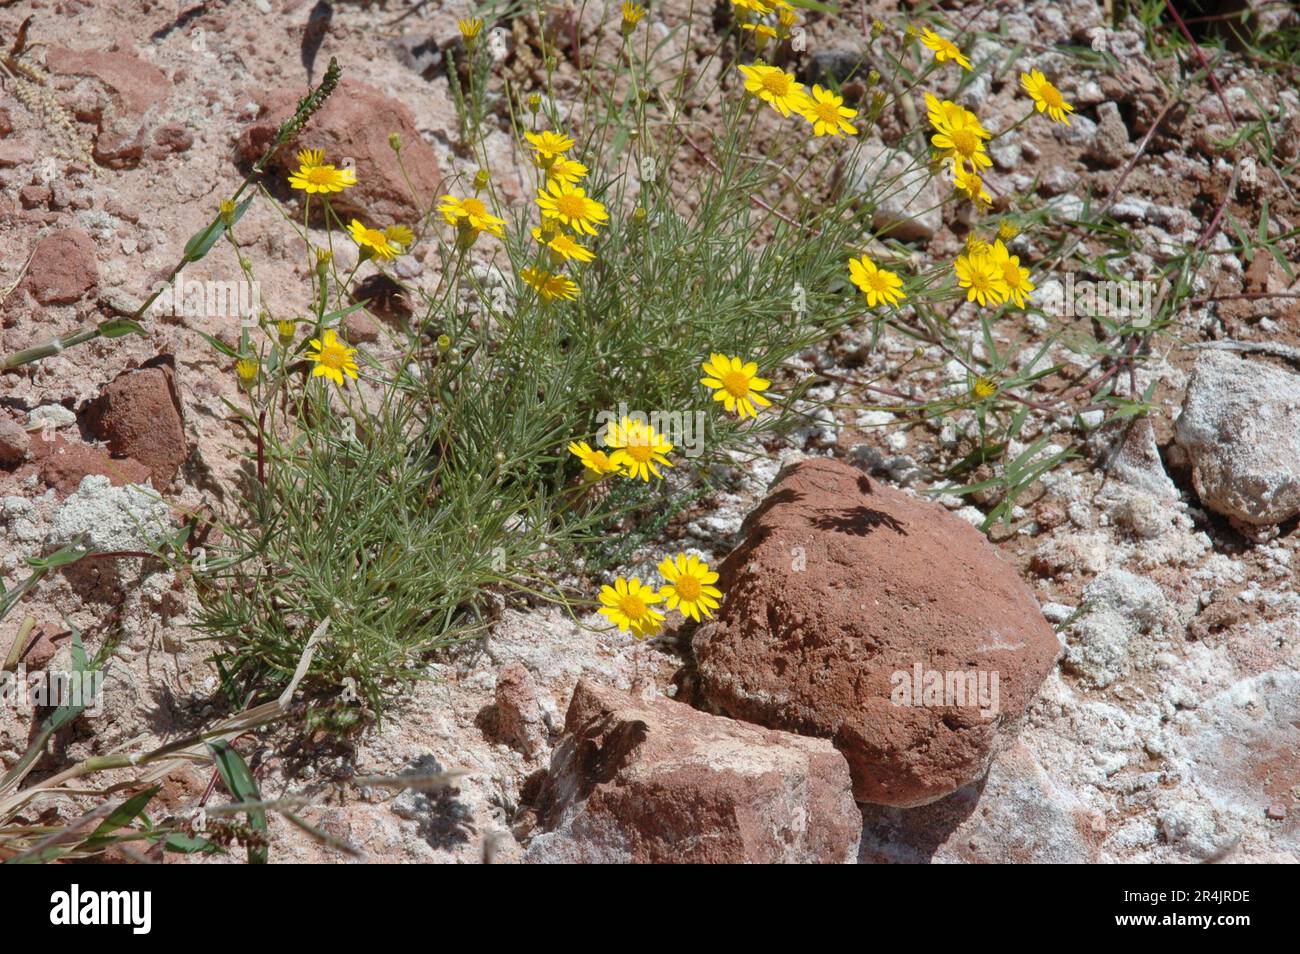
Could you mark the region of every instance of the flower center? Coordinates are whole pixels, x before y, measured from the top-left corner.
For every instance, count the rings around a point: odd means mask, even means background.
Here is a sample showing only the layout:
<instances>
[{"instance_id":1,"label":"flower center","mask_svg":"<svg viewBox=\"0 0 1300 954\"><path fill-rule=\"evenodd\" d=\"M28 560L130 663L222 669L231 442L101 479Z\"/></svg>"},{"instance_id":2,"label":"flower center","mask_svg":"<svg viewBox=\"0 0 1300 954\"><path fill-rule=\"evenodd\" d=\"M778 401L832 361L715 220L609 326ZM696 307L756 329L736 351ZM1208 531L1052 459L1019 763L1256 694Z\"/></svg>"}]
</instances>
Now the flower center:
<instances>
[{"instance_id":1,"label":"flower center","mask_svg":"<svg viewBox=\"0 0 1300 954\"><path fill-rule=\"evenodd\" d=\"M363 242L371 246L384 247L388 244L387 236L383 232L373 229L365 229L363 233Z\"/></svg>"},{"instance_id":2,"label":"flower center","mask_svg":"<svg viewBox=\"0 0 1300 954\"><path fill-rule=\"evenodd\" d=\"M629 594L619 597L619 608L625 616L632 620L638 620L644 616L647 609L646 605L639 597Z\"/></svg>"},{"instance_id":3,"label":"flower center","mask_svg":"<svg viewBox=\"0 0 1300 954\"><path fill-rule=\"evenodd\" d=\"M480 217L486 214L486 207L482 201L472 197L463 200L461 204L464 212L471 217Z\"/></svg>"},{"instance_id":4,"label":"flower center","mask_svg":"<svg viewBox=\"0 0 1300 954\"><path fill-rule=\"evenodd\" d=\"M630 437L624 449L637 463L644 464L649 462L653 459L654 450L644 437Z\"/></svg>"},{"instance_id":5,"label":"flower center","mask_svg":"<svg viewBox=\"0 0 1300 954\"><path fill-rule=\"evenodd\" d=\"M340 370L348 363L348 355L347 350L340 346L336 345L329 345L321 350L319 359L320 363L333 370Z\"/></svg>"},{"instance_id":6,"label":"flower center","mask_svg":"<svg viewBox=\"0 0 1300 954\"><path fill-rule=\"evenodd\" d=\"M1020 284L1020 270L1017 264L1007 261L1002 267L1004 279L1008 284L1014 287Z\"/></svg>"},{"instance_id":7,"label":"flower center","mask_svg":"<svg viewBox=\"0 0 1300 954\"><path fill-rule=\"evenodd\" d=\"M765 75L762 79L762 86L768 92L778 97L784 97L789 93L790 81L788 77L782 73L778 72L774 72Z\"/></svg>"},{"instance_id":8,"label":"flower center","mask_svg":"<svg viewBox=\"0 0 1300 954\"><path fill-rule=\"evenodd\" d=\"M331 166L312 166L305 170L306 173L305 178L314 184L327 184L333 181L336 177L336 170Z\"/></svg>"},{"instance_id":9,"label":"flower center","mask_svg":"<svg viewBox=\"0 0 1300 954\"><path fill-rule=\"evenodd\" d=\"M694 602L701 596L701 585L697 578L690 576L683 575L673 584L678 597L683 600L689 602Z\"/></svg>"},{"instance_id":10,"label":"flower center","mask_svg":"<svg viewBox=\"0 0 1300 954\"><path fill-rule=\"evenodd\" d=\"M978 151L980 143L979 138L973 131L965 128L960 128L953 131L950 136L956 150L963 155L968 157Z\"/></svg>"},{"instance_id":11,"label":"flower center","mask_svg":"<svg viewBox=\"0 0 1300 954\"><path fill-rule=\"evenodd\" d=\"M878 271L866 276L866 280L869 286L877 293L887 291L889 287L889 282L882 272Z\"/></svg>"},{"instance_id":12,"label":"flower center","mask_svg":"<svg viewBox=\"0 0 1300 954\"><path fill-rule=\"evenodd\" d=\"M815 105L815 112L821 121L832 124L838 124L839 118L838 108L834 103L820 102Z\"/></svg>"},{"instance_id":13,"label":"flower center","mask_svg":"<svg viewBox=\"0 0 1300 954\"><path fill-rule=\"evenodd\" d=\"M566 194L556 200L556 208L559 213L566 218L573 219L580 219L584 217L586 206L586 201L584 197L573 194Z\"/></svg>"},{"instance_id":14,"label":"flower center","mask_svg":"<svg viewBox=\"0 0 1300 954\"><path fill-rule=\"evenodd\" d=\"M1040 91L1040 95L1050 108L1061 108L1064 104L1063 98L1057 89L1050 84L1044 84Z\"/></svg>"},{"instance_id":15,"label":"flower center","mask_svg":"<svg viewBox=\"0 0 1300 954\"><path fill-rule=\"evenodd\" d=\"M721 379L724 388L729 395L736 398L744 398L749 392L749 377L742 372L738 371L732 371L724 375Z\"/></svg>"}]
</instances>

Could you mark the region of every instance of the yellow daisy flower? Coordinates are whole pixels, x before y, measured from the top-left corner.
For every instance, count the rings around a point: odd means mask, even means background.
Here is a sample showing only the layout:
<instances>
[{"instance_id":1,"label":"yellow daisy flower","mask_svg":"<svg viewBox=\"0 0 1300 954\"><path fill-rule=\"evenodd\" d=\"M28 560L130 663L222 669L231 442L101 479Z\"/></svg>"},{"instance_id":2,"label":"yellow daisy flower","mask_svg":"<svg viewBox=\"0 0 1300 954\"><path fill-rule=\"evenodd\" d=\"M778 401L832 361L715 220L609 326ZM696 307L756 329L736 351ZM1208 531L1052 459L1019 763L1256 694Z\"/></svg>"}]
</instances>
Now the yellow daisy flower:
<instances>
[{"instance_id":1,"label":"yellow daisy flower","mask_svg":"<svg viewBox=\"0 0 1300 954\"><path fill-rule=\"evenodd\" d=\"M327 377L340 387L344 384L344 377L357 378L357 365L353 357L357 349L348 347L336 334L333 328L325 331L323 339L314 339L310 341L306 357L317 364L312 373L314 377Z\"/></svg>"},{"instance_id":2,"label":"yellow daisy flower","mask_svg":"<svg viewBox=\"0 0 1300 954\"><path fill-rule=\"evenodd\" d=\"M660 593L667 598L667 605L670 610L679 609L683 616L701 622L701 615L711 619L723 593L713 585L720 577L696 556L680 553L675 558L666 556L657 568L668 584L660 588Z\"/></svg>"},{"instance_id":3,"label":"yellow daisy flower","mask_svg":"<svg viewBox=\"0 0 1300 954\"><path fill-rule=\"evenodd\" d=\"M562 300L575 300L578 295L578 287L571 279L563 275L532 268L523 268L520 273L523 280L539 294L545 301Z\"/></svg>"},{"instance_id":4,"label":"yellow daisy flower","mask_svg":"<svg viewBox=\"0 0 1300 954\"><path fill-rule=\"evenodd\" d=\"M1001 271L1003 280L1008 289L1011 300L1021 309L1026 308L1026 294L1035 290L1035 286L1029 279L1030 273L1029 269L1021 267L1018 256L1012 255L999 237L988 254L992 262Z\"/></svg>"},{"instance_id":5,"label":"yellow daisy flower","mask_svg":"<svg viewBox=\"0 0 1300 954\"><path fill-rule=\"evenodd\" d=\"M646 9L632 2L624 2L621 7L622 19L621 31L625 37L631 34L646 13Z\"/></svg>"},{"instance_id":6,"label":"yellow daisy flower","mask_svg":"<svg viewBox=\"0 0 1300 954\"><path fill-rule=\"evenodd\" d=\"M1037 111L1047 113L1052 120L1065 125L1070 125L1069 113L1074 112L1074 107L1065 101L1061 93L1046 77L1041 71L1034 69L1029 73L1022 73L1020 77L1021 86L1027 91L1036 104Z\"/></svg>"},{"instance_id":7,"label":"yellow daisy flower","mask_svg":"<svg viewBox=\"0 0 1300 954\"><path fill-rule=\"evenodd\" d=\"M759 368L755 362L743 362L739 356L729 356L719 353L711 353L709 360L701 366L706 376L700 382L715 391L713 397L715 401L721 401L727 411L737 413L741 419L757 416L757 408L772 406L771 402L762 393L771 387L771 381L757 376Z\"/></svg>"},{"instance_id":8,"label":"yellow daisy flower","mask_svg":"<svg viewBox=\"0 0 1300 954\"><path fill-rule=\"evenodd\" d=\"M922 30L921 41L923 45L934 52L935 61L941 63L951 60L957 63L968 72L973 67L969 60L954 43L940 36L927 27Z\"/></svg>"},{"instance_id":9,"label":"yellow daisy flower","mask_svg":"<svg viewBox=\"0 0 1300 954\"><path fill-rule=\"evenodd\" d=\"M608 221L608 215L603 204L587 196L583 187L550 180L546 190L539 190L537 201L543 215L559 221L576 232L595 235L595 227Z\"/></svg>"},{"instance_id":10,"label":"yellow daisy flower","mask_svg":"<svg viewBox=\"0 0 1300 954\"><path fill-rule=\"evenodd\" d=\"M472 41L479 36L484 26L484 22L482 18L467 18L458 20L458 28L463 38L467 41Z\"/></svg>"},{"instance_id":11,"label":"yellow daisy flower","mask_svg":"<svg viewBox=\"0 0 1300 954\"><path fill-rule=\"evenodd\" d=\"M538 158L549 160L566 152L575 145L575 140L563 134L550 130L539 133L525 132L525 138L534 149Z\"/></svg>"},{"instance_id":12,"label":"yellow daisy flower","mask_svg":"<svg viewBox=\"0 0 1300 954\"><path fill-rule=\"evenodd\" d=\"M342 191L357 184L355 171L350 169L338 169L333 165L323 163L324 155L322 150L302 150L297 155L299 166L297 172L290 174L288 181L292 187L310 194L328 194Z\"/></svg>"},{"instance_id":13,"label":"yellow daisy flower","mask_svg":"<svg viewBox=\"0 0 1300 954\"><path fill-rule=\"evenodd\" d=\"M899 303L906 298L902 290L902 279L892 271L879 268L868 256L864 255L859 258L849 260L850 279L865 295L869 308L882 303L892 305Z\"/></svg>"},{"instance_id":14,"label":"yellow daisy flower","mask_svg":"<svg viewBox=\"0 0 1300 954\"><path fill-rule=\"evenodd\" d=\"M978 251L958 256L954 265L960 287L967 288L967 300L976 302L982 306L999 304L1006 301L1010 294L1010 289L1006 282L1001 268L995 264L990 251Z\"/></svg>"},{"instance_id":15,"label":"yellow daisy flower","mask_svg":"<svg viewBox=\"0 0 1300 954\"><path fill-rule=\"evenodd\" d=\"M584 468L599 477L604 475L618 472L621 468L612 461L605 451L592 448L585 442L571 442L568 446L568 450L582 461Z\"/></svg>"},{"instance_id":16,"label":"yellow daisy flower","mask_svg":"<svg viewBox=\"0 0 1300 954\"><path fill-rule=\"evenodd\" d=\"M486 204L475 196L462 199L448 194L442 197L438 210L449 224L470 229L474 231L486 231L498 237L503 237L505 220L489 213Z\"/></svg>"},{"instance_id":17,"label":"yellow daisy flower","mask_svg":"<svg viewBox=\"0 0 1300 954\"><path fill-rule=\"evenodd\" d=\"M612 587L604 584L599 595L602 606L599 612L605 616L623 632L630 630L637 639L644 638L657 632L664 619L664 615L651 607L663 601L664 597L651 587L644 585L635 577L629 581L619 575Z\"/></svg>"},{"instance_id":18,"label":"yellow daisy flower","mask_svg":"<svg viewBox=\"0 0 1300 954\"><path fill-rule=\"evenodd\" d=\"M573 260L581 262L590 262L595 258L594 253L577 242L567 234L556 231L549 235L540 228L535 227L532 231L534 238L554 253L560 261L566 261Z\"/></svg>"},{"instance_id":19,"label":"yellow daisy flower","mask_svg":"<svg viewBox=\"0 0 1300 954\"><path fill-rule=\"evenodd\" d=\"M962 123L969 112L963 107L949 100L941 100L927 91L924 95L929 123L938 131L943 131L947 126Z\"/></svg>"},{"instance_id":20,"label":"yellow daisy flower","mask_svg":"<svg viewBox=\"0 0 1300 954\"><path fill-rule=\"evenodd\" d=\"M276 326L277 330L277 338L282 347L288 347L293 341L296 335L296 322L287 319L278 321Z\"/></svg>"},{"instance_id":21,"label":"yellow daisy flower","mask_svg":"<svg viewBox=\"0 0 1300 954\"><path fill-rule=\"evenodd\" d=\"M402 252L402 249L391 241L384 231L367 227L355 218L350 221L349 230L351 235L355 242L361 247L363 255L373 255L384 260L392 259Z\"/></svg>"},{"instance_id":22,"label":"yellow daisy flower","mask_svg":"<svg viewBox=\"0 0 1300 954\"><path fill-rule=\"evenodd\" d=\"M384 231L385 236L389 239L390 243L399 246L404 250L414 242L414 233L410 228L404 225L397 224L387 227Z\"/></svg>"},{"instance_id":23,"label":"yellow daisy flower","mask_svg":"<svg viewBox=\"0 0 1300 954\"><path fill-rule=\"evenodd\" d=\"M984 139L989 134L976 119L972 123L973 116L963 115L961 119L952 123L947 123L933 136L931 141L934 146L942 151L943 158L952 161L959 170L963 163L969 163L973 171L989 167L993 164L985 149Z\"/></svg>"},{"instance_id":24,"label":"yellow daisy flower","mask_svg":"<svg viewBox=\"0 0 1300 954\"><path fill-rule=\"evenodd\" d=\"M819 137L828 135L838 137L844 134L857 135L857 128L848 121L858 115L856 110L843 106L843 99L832 91L823 88L819 85L812 85L811 94L806 100L801 110L802 115L813 125L814 135Z\"/></svg>"},{"instance_id":25,"label":"yellow daisy flower","mask_svg":"<svg viewBox=\"0 0 1300 954\"><path fill-rule=\"evenodd\" d=\"M788 117L792 111L800 110L807 98L802 85L790 74L777 67L760 64L755 65L741 65L737 67L745 77L744 85L746 90L769 104L784 116Z\"/></svg>"},{"instance_id":26,"label":"yellow daisy flower","mask_svg":"<svg viewBox=\"0 0 1300 954\"><path fill-rule=\"evenodd\" d=\"M731 0L732 6L736 9L751 12L761 16L767 16L772 12L773 4L767 0Z\"/></svg>"},{"instance_id":27,"label":"yellow daisy flower","mask_svg":"<svg viewBox=\"0 0 1300 954\"><path fill-rule=\"evenodd\" d=\"M260 364L256 358L248 357L239 359L236 363L235 369L240 382L242 385L250 387L256 379L260 370Z\"/></svg>"},{"instance_id":28,"label":"yellow daisy flower","mask_svg":"<svg viewBox=\"0 0 1300 954\"><path fill-rule=\"evenodd\" d=\"M956 190L961 192L978 205L983 206L991 205L991 197L984 188L982 179L977 172L966 170L957 165L954 169L953 183Z\"/></svg>"},{"instance_id":29,"label":"yellow daisy flower","mask_svg":"<svg viewBox=\"0 0 1300 954\"><path fill-rule=\"evenodd\" d=\"M666 456L674 447L664 436L642 421L625 416L618 422L607 426L604 444L615 449L610 459L621 468L624 476L641 479L648 482L651 476L663 478L657 466L672 467Z\"/></svg>"},{"instance_id":30,"label":"yellow daisy flower","mask_svg":"<svg viewBox=\"0 0 1300 954\"><path fill-rule=\"evenodd\" d=\"M987 399L997 393L998 387L997 383L991 379L983 376L977 376L974 381L971 388L972 393L976 399L982 401Z\"/></svg>"},{"instance_id":31,"label":"yellow daisy flower","mask_svg":"<svg viewBox=\"0 0 1300 954\"><path fill-rule=\"evenodd\" d=\"M575 184L587 175L589 171L585 165L575 160L562 156L557 156L551 162L547 170L548 177L557 181L568 184Z\"/></svg>"}]
</instances>

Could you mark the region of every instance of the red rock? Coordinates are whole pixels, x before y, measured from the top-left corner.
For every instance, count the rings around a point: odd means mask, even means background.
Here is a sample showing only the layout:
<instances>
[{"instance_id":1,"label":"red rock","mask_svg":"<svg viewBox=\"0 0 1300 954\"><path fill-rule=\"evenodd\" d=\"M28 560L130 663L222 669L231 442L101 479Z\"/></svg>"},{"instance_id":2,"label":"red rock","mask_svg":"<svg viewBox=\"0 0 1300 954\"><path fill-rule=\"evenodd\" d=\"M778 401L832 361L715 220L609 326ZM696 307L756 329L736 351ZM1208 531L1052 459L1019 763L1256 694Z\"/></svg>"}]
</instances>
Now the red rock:
<instances>
[{"instance_id":1,"label":"red rock","mask_svg":"<svg viewBox=\"0 0 1300 954\"><path fill-rule=\"evenodd\" d=\"M281 148L271 165L282 175L297 168L296 152L314 147L325 151L326 161L341 167L350 159L358 173L358 185L330 196L332 208L341 216L358 216L368 225L414 224L438 195L442 182L435 154L422 137L409 111L401 102L368 85L345 79L294 141ZM293 113L302 91L296 87L277 90L260 97L258 118L240 134L237 146L247 161L257 160L273 140L280 123ZM402 159L416 194L412 196L388 139L396 131L402 139Z\"/></svg>"},{"instance_id":2,"label":"red rock","mask_svg":"<svg viewBox=\"0 0 1300 954\"><path fill-rule=\"evenodd\" d=\"M35 153L29 145L10 140L0 141L0 168L8 168L27 164L35 161Z\"/></svg>"},{"instance_id":3,"label":"red rock","mask_svg":"<svg viewBox=\"0 0 1300 954\"><path fill-rule=\"evenodd\" d=\"M343 337L351 344L372 343L379 339L381 329L376 321L368 315L361 311L355 311L344 318L342 322Z\"/></svg>"},{"instance_id":4,"label":"red rock","mask_svg":"<svg viewBox=\"0 0 1300 954\"><path fill-rule=\"evenodd\" d=\"M148 151L151 158L160 158L168 154L186 152L193 146L194 139L190 130L180 123L171 123L157 127L153 133L153 144Z\"/></svg>"},{"instance_id":5,"label":"red rock","mask_svg":"<svg viewBox=\"0 0 1300 954\"><path fill-rule=\"evenodd\" d=\"M102 163L122 165L135 162L143 155L154 111L170 96L171 84L164 73L152 64L127 50L100 51L96 50L74 50L57 46L46 54L46 69L55 74L92 77L107 91L107 105L98 109L99 132L95 142L95 160Z\"/></svg>"},{"instance_id":6,"label":"red rock","mask_svg":"<svg viewBox=\"0 0 1300 954\"><path fill-rule=\"evenodd\" d=\"M97 287L99 278L95 244L88 234L80 229L70 228L49 234L38 242L23 285L39 303L45 305L74 303Z\"/></svg>"},{"instance_id":7,"label":"red rock","mask_svg":"<svg viewBox=\"0 0 1300 954\"><path fill-rule=\"evenodd\" d=\"M547 735L536 682L527 668L521 663L516 662L505 665L498 674L495 690L495 734L498 739L532 757L537 755L546 747Z\"/></svg>"},{"instance_id":8,"label":"red rock","mask_svg":"<svg viewBox=\"0 0 1300 954\"><path fill-rule=\"evenodd\" d=\"M52 191L49 187L41 185L29 185L21 188L18 193L20 203L24 209L46 208L49 204L52 196Z\"/></svg>"},{"instance_id":9,"label":"red rock","mask_svg":"<svg viewBox=\"0 0 1300 954\"><path fill-rule=\"evenodd\" d=\"M704 713L661 696L647 700L582 679L577 685L566 719L566 736L557 748L535 804L543 832L534 836L527 850L527 862L750 863L802 862L843 863L854 860L861 831L861 816L852 798L847 764L828 742L769 730Z\"/></svg>"},{"instance_id":10,"label":"red rock","mask_svg":"<svg viewBox=\"0 0 1300 954\"><path fill-rule=\"evenodd\" d=\"M114 485L141 484L151 476L149 469L139 462L129 458L113 458L106 450L78 441L70 441L58 435L50 443L37 436L32 439L33 455L39 465L41 478L45 484L63 494L69 494L76 491L84 477L91 474L107 476Z\"/></svg>"},{"instance_id":11,"label":"red rock","mask_svg":"<svg viewBox=\"0 0 1300 954\"><path fill-rule=\"evenodd\" d=\"M177 468L187 458L188 450L180 403L175 391L170 366L152 366L126 372L104 387L99 397L87 408L86 422L92 432L107 443L112 452L132 457L150 469L155 487L162 487L170 482Z\"/></svg>"},{"instance_id":12,"label":"red rock","mask_svg":"<svg viewBox=\"0 0 1300 954\"><path fill-rule=\"evenodd\" d=\"M1029 588L976 529L940 507L879 483L847 464L819 458L784 470L766 500L746 519L746 539L719 568L725 600L717 618L699 628L694 639L702 696L719 712L759 724L834 740L849 762L858 800L900 806L925 805L982 776L1061 651ZM915 704L901 694L914 686L918 666L923 686L932 678L982 682L983 700L937 697Z\"/></svg>"}]
</instances>

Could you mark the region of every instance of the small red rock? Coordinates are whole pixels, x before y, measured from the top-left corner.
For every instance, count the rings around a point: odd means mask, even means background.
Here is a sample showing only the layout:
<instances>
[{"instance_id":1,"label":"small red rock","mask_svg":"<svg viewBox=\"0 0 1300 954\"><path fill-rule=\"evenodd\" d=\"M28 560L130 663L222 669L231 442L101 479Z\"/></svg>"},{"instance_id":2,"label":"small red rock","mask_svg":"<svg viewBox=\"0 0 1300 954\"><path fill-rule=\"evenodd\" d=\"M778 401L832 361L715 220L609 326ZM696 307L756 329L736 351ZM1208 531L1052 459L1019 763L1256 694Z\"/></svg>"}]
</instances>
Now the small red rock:
<instances>
[{"instance_id":1,"label":"small red rock","mask_svg":"<svg viewBox=\"0 0 1300 954\"><path fill-rule=\"evenodd\" d=\"M557 748L535 803L542 832L534 836L525 855L528 862L657 863L847 863L855 860L862 826L845 761L829 742L766 729L708 714L661 696L645 699L583 679L577 686L566 717L566 737Z\"/></svg>"},{"instance_id":2,"label":"small red rock","mask_svg":"<svg viewBox=\"0 0 1300 954\"><path fill-rule=\"evenodd\" d=\"M1280 802L1276 802L1269 805L1266 813L1268 818L1272 820L1285 820L1288 814L1286 805Z\"/></svg>"},{"instance_id":3,"label":"small red rock","mask_svg":"<svg viewBox=\"0 0 1300 954\"><path fill-rule=\"evenodd\" d=\"M189 453L179 399L175 393L170 366L152 366L126 372L104 387L99 398L87 408L86 421L92 432L107 443L112 452L129 456L150 468L156 488L166 486Z\"/></svg>"},{"instance_id":4,"label":"small red rock","mask_svg":"<svg viewBox=\"0 0 1300 954\"><path fill-rule=\"evenodd\" d=\"M95 244L88 234L81 229L71 228L55 232L40 240L37 244L23 285L41 305L75 303L97 287L99 278Z\"/></svg>"},{"instance_id":5,"label":"small red rock","mask_svg":"<svg viewBox=\"0 0 1300 954\"><path fill-rule=\"evenodd\" d=\"M141 484L151 476L149 469L139 462L129 458L113 458L106 450L78 441L70 441L58 435L49 444L37 435L32 442L33 456L39 464L41 479L48 486L63 494L75 493L85 475L106 475L114 485Z\"/></svg>"},{"instance_id":6,"label":"small red rock","mask_svg":"<svg viewBox=\"0 0 1300 954\"><path fill-rule=\"evenodd\" d=\"M300 135L278 152L273 163L283 173L297 168L295 156L300 149L324 149L326 161L341 166L349 159L360 172L357 186L331 196L331 206L340 216L358 216L371 226L416 223L443 186L436 156L419 131L409 110L398 100L368 85L345 78ZM249 162L259 157L272 142L281 122L293 113L303 92L295 87L276 90L260 97L258 118L238 137L240 154ZM388 140L395 131L402 140L402 162L412 182L409 187Z\"/></svg>"},{"instance_id":7,"label":"small red rock","mask_svg":"<svg viewBox=\"0 0 1300 954\"><path fill-rule=\"evenodd\" d=\"M362 311L355 311L344 318L342 324L343 336L349 343L356 344L376 342L379 338L381 329L375 320Z\"/></svg>"},{"instance_id":8,"label":"small red rock","mask_svg":"<svg viewBox=\"0 0 1300 954\"><path fill-rule=\"evenodd\" d=\"M0 414L0 466L13 466L25 460L29 452L30 444L30 438L24 429L5 415Z\"/></svg>"}]
</instances>

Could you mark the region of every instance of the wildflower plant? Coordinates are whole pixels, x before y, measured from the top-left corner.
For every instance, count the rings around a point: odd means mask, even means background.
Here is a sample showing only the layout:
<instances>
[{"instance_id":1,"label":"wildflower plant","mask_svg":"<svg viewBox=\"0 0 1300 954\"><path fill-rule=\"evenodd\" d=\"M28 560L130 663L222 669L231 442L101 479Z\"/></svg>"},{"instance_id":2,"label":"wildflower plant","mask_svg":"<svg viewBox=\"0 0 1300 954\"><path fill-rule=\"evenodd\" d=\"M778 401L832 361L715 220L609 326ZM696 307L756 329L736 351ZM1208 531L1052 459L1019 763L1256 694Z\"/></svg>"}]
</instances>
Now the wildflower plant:
<instances>
[{"instance_id":1,"label":"wildflower plant","mask_svg":"<svg viewBox=\"0 0 1300 954\"><path fill-rule=\"evenodd\" d=\"M313 634L327 620L330 637L314 646L305 680L326 723L343 727L376 712L402 680L421 677L431 653L482 634L508 599L548 600L642 638L657 633L673 612L693 624L726 602L716 574L695 555L655 553L663 584L623 574L622 560L712 489L712 463L733 462L814 410L808 389L833 379L790 360L843 332L900 335L941 361L962 364L972 382L959 396L903 396L920 420L970 410L969 459L949 475L959 493L998 489L1003 506L1054 462L1036 442L991 478L986 470L1020 432L1033 402L1020 394L1046 371L1012 372L990 329L1033 310L1038 264L1013 244L1032 213L984 183L990 144L1006 132L952 98L974 70L965 39L944 24L870 30L886 75L871 71L856 92L835 82L805 84L777 55L802 27L800 8L782 0L731 0L732 26L708 71L665 59L654 6L609 5L606 31L554 47L542 3L509 8L541 50L538 75L508 75L492 56L493 10L466 11L447 73L460 118L457 162L438 195L411 195L422 214L410 223L335 215L332 197L363 182L369 170L345 168L341 157L303 150L285 180L295 201L276 205L301 242L309 276L293 314L262 314L234 347L211 338L241 397L230 405L247 436L248 476L239 504L215 518L206 561L191 574L204 606L198 620L232 700L290 682ZM972 203L971 241L953 259L926 262L872 219L917 172L950 182L943 203ZM238 222L251 201L279 202L262 184L267 157L186 249L181 265L221 248L251 277L257 268L237 243ZM347 340L346 318L367 306L360 284L375 275L399 287L414 305L410 317L388 323L380 347ZM836 189L833 174L899 114L912 120L889 136L911 160L905 173ZM623 413L601 426L601 416L618 407L705 414L704 454L691 458L654 422ZM1025 120L1068 121L1069 106L1046 80L1029 72ZM339 78L334 65L267 152L288 147ZM521 162L505 170L489 146L489 108L503 121ZM428 261L437 285L404 282L393 261L415 249ZM338 242L357 248L355 268L339 269ZM847 381L850 401L874 393L870 382ZM342 686L356 686L360 702L339 701ZM695 18L671 27L690 42ZM400 165L406 160L396 133L389 141ZM55 351L34 350L16 357L21 364Z\"/></svg>"}]
</instances>

